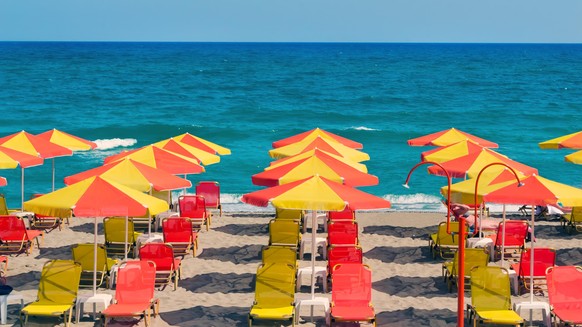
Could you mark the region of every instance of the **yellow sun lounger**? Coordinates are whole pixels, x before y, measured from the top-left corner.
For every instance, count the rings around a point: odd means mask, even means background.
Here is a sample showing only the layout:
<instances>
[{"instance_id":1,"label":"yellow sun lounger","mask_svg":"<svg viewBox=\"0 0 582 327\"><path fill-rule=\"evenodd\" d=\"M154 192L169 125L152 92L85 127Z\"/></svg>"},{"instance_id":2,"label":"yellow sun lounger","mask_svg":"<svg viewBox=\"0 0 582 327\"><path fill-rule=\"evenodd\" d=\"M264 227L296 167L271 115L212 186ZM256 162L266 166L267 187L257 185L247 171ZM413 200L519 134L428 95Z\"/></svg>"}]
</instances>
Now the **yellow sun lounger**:
<instances>
[{"instance_id":1,"label":"yellow sun lounger","mask_svg":"<svg viewBox=\"0 0 582 327\"><path fill-rule=\"evenodd\" d=\"M23 308L20 313L20 317L21 323L26 324L28 320L28 316L59 316L63 315L66 327L70 325L72 318L72 311L77 295L82 268L80 264L70 260L54 260L48 262L43 266L38 291L37 300Z\"/></svg>"},{"instance_id":2,"label":"yellow sun lounger","mask_svg":"<svg viewBox=\"0 0 582 327\"><path fill-rule=\"evenodd\" d=\"M291 322L294 327L295 323L294 305L295 285L295 269L292 265L279 263L262 265L258 268L257 273L255 292L255 299L250 311L248 318L249 327L252 323L255 319L268 320L286 320Z\"/></svg>"},{"instance_id":3,"label":"yellow sun lounger","mask_svg":"<svg viewBox=\"0 0 582 327\"><path fill-rule=\"evenodd\" d=\"M489 254L487 250L483 248L467 248L465 251L465 260L464 264L465 272L465 282L470 280L471 270L472 268L480 266L487 266L489 259ZM447 284L450 293L455 285L458 287L459 260L459 253L456 251L453 260L444 262L442 267L444 279ZM466 282L466 286L470 284Z\"/></svg>"},{"instance_id":4,"label":"yellow sun lounger","mask_svg":"<svg viewBox=\"0 0 582 327\"><path fill-rule=\"evenodd\" d=\"M87 243L85 244L77 244L72 247L72 256L74 261L81 264L82 268L80 287L92 287L93 285L94 255L94 243ZM97 244L97 277L96 286L99 287L105 282L105 286L109 288L109 273L113 267L119 261L107 257L107 252L105 246L101 244Z\"/></svg>"}]
</instances>

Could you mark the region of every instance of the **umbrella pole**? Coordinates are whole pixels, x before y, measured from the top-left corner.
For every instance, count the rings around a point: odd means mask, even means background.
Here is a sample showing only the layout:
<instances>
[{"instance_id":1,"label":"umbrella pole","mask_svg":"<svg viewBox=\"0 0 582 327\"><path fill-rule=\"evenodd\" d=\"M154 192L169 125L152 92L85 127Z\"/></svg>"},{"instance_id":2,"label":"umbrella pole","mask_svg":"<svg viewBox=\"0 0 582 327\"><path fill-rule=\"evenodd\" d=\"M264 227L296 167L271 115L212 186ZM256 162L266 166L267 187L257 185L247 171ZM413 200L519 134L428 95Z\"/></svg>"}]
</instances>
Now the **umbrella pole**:
<instances>
[{"instance_id":1,"label":"umbrella pole","mask_svg":"<svg viewBox=\"0 0 582 327\"><path fill-rule=\"evenodd\" d=\"M312 230L311 253L311 270L312 268L311 275L311 300L315 299L315 267L316 241L317 221L317 214L316 210L312 210Z\"/></svg>"},{"instance_id":2,"label":"umbrella pole","mask_svg":"<svg viewBox=\"0 0 582 327\"><path fill-rule=\"evenodd\" d=\"M505 246L506 226L506 215L505 204L503 204L502 215L502 221L503 225L502 232L502 239L501 258L501 267L504 267L504 254Z\"/></svg>"},{"instance_id":3,"label":"umbrella pole","mask_svg":"<svg viewBox=\"0 0 582 327\"><path fill-rule=\"evenodd\" d=\"M52 158L52 190L54 193L55 187L55 158Z\"/></svg>"},{"instance_id":4,"label":"umbrella pole","mask_svg":"<svg viewBox=\"0 0 582 327\"><path fill-rule=\"evenodd\" d=\"M93 296L97 295L96 294L96 289L97 269L97 235L98 231L97 216L95 216L94 219L94 252L93 281Z\"/></svg>"},{"instance_id":5,"label":"umbrella pole","mask_svg":"<svg viewBox=\"0 0 582 327\"><path fill-rule=\"evenodd\" d=\"M531 216L531 222L530 247L530 303L534 302L533 285L533 281L534 261L534 240L535 242L534 236L535 214L534 205L532 205ZM530 312L530 323L532 319L531 314L531 309Z\"/></svg>"},{"instance_id":6,"label":"umbrella pole","mask_svg":"<svg viewBox=\"0 0 582 327\"><path fill-rule=\"evenodd\" d=\"M125 219L125 236L124 249L125 257L124 255L124 260L127 261L128 247L128 220L129 218L126 214Z\"/></svg>"},{"instance_id":7,"label":"umbrella pole","mask_svg":"<svg viewBox=\"0 0 582 327\"><path fill-rule=\"evenodd\" d=\"M151 214L148 209L148 239L151 235ZM150 187L149 195L152 196L152 188Z\"/></svg>"},{"instance_id":8,"label":"umbrella pole","mask_svg":"<svg viewBox=\"0 0 582 327\"><path fill-rule=\"evenodd\" d=\"M21 211L24 211L23 207L24 199L24 168L21 167Z\"/></svg>"}]
</instances>

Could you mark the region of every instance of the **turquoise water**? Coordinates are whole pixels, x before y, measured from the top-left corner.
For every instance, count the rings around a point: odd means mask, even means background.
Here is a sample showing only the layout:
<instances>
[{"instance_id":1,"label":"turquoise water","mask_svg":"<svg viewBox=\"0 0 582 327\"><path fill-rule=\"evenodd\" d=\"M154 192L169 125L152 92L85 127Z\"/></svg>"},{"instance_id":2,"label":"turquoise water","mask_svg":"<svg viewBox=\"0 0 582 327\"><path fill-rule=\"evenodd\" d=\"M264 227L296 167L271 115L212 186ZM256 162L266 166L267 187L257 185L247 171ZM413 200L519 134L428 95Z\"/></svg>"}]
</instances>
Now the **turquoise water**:
<instances>
[{"instance_id":1,"label":"turquoise water","mask_svg":"<svg viewBox=\"0 0 582 327\"><path fill-rule=\"evenodd\" d=\"M0 43L0 137L22 130L36 133L55 128L92 140L99 140L100 149L56 159L57 187L63 187L63 177L100 165L106 156L187 132L230 148L233 155L222 157L221 163L207 167L207 174L188 176L194 183L200 180L219 180L228 210L258 210L238 202L240 195L260 188L251 184L251 175L260 172L271 160L267 153L272 142L303 131L318 127L362 143L371 160L366 162L369 172L379 177L380 185L360 189L392 200L395 210L440 210L438 188L446 183L445 178L428 175L422 167L413 174L410 191L401 186L409 170L419 161L421 152L430 148L409 147L406 142L410 138L454 127L499 143L498 151L513 159L537 168L542 176L582 188L582 167L564 162L563 157L572 150L540 150L536 143L582 129L582 45L488 44L395 44L207 43ZM49 159L44 165L25 170L25 197L51 190L51 163ZM8 177L9 185L1 189L12 208L20 204L20 174L18 170L0 170L0 176Z\"/></svg>"}]
</instances>

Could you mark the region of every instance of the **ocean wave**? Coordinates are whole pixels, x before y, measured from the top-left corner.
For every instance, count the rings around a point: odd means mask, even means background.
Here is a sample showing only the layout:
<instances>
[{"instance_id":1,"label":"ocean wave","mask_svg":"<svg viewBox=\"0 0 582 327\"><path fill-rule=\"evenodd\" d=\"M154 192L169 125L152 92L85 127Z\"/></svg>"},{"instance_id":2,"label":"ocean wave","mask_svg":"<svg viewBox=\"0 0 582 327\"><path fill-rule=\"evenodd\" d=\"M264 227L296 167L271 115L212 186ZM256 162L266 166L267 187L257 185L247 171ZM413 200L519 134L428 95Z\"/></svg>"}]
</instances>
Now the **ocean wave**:
<instances>
[{"instance_id":1,"label":"ocean wave","mask_svg":"<svg viewBox=\"0 0 582 327\"><path fill-rule=\"evenodd\" d=\"M353 126L345 129L347 130L351 130L368 131L379 131L379 129L370 128L365 126Z\"/></svg>"},{"instance_id":2,"label":"ocean wave","mask_svg":"<svg viewBox=\"0 0 582 327\"><path fill-rule=\"evenodd\" d=\"M115 138L111 139L99 139L92 141L97 144L97 150L106 150L115 148L120 147L128 147L132 146L137 143L137 140L132 138L121 139L119 138Z\"/></svg>"}]
</instances>

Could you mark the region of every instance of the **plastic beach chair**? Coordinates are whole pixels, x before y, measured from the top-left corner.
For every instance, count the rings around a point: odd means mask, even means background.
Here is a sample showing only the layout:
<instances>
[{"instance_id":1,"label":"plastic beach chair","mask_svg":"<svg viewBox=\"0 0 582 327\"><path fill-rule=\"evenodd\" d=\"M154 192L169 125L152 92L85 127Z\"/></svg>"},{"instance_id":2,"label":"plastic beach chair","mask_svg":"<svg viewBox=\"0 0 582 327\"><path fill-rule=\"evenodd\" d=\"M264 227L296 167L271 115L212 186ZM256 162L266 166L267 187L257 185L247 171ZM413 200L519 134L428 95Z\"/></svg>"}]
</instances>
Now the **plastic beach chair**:
<instances>
[{"instance_id":1,"label":"plastic beach chair","mask_svg":"<svg viewBox=\"0 0 582 327\"><path fill-rule=\"evenodd\" d=\"M21 323L26 324L29 316L64 316L65 327L71 324L73 306L77 296L82 268L80 264L70 260L54 260L46 263L42 269L36 301L26 306L21 310L20 315Z\"/></svg>"},{"instance_id":2,"label":"plastic beach chair","mask_svg":"<svg viewBox=\"0 0 582 327\"><path fill-rule=\"evenodd\" d=\"M566 232L572 234L577 231L582 233L582 207L573 207L571 213L563 215L561 222L562 227L564 228Z\"/></svg>"},{"instance_id":3,"label":"plastic beach chair","mask_svg":"<svg viewBox=\"0 0 582 327\"><path fill-rule=\"evenodd\" d=\"M155 263L148 261L128 261L121 264L118 272L114 303L102 312L102 321L105 327L111 318L120 317L139 317L144 319L145 326L150 326L150 317L153 313L154 317L159 313L159 300L154 297L156 270Z\"/></svg>"},{"instance_id":4,"label":"plastic beach chair","mask_svg":"<svg viewBox=\"0 0 582 327\"><path fill-rule=\"evenodd\" d=\"M288 264L276 263L258 266L255 288L255 298L248 317L249 326L252 326L253 321L258 319L263 320L282 320L289 321L295 326L294 298L295 294L296 270L293 266Z\"/></svg>"},{"instance_id":5,"label":"plastic beach chair","mask_svg":"<svg viewBox=\"0 0 582 327\"><path fill-rule=\"evenodd\" d=\"M292 247L286 246L266 246L262 248L262 264L267 265L276 263L283 264L288 264L294 266L296 269L298 266L297 253L297 249Z\"/></svg>"},{"instance_id":6,"label":"plastic beach chair","mask_svg":"<svg viewBox=\"0 0 582 327\"><path fill-rule=\"evenodd\" d=\"M207 232L211 223L211 212L207 210L205 198L203 196L195 195L181 195L178 200L180 212L180 217L186 217L190 218L195 228L199 229L205 224Z\"/></svg>"},{"instance_id":7,"label":"plastic beach chair","mask_svg":"<svg viewBox=\"0 0 582 327\"><path fill-rule=\"evenodd\" d=\"M6 215L8 216L0 216L0 252L7 253L19 253L26 252L28 256L33 250L35 239L37 244L40 249L40 242L39 237L42 239L44 235L43 231L35 230L27 230L24 220L16 216Z\"/></svg>"},{"instance_id":8,"label":"plastic beach chair","mask_svg":"<svg viewBox=\"0 0 582 327\"><path fill-rule=\"evenodd\" d=\"M332 275L332 282L333 286L330 317L331 315L331 323L338 322L363 322L372 323L375 327L376 323L374 308L371 302L371 270L367 265L359 264L339 264L334 267Z\"/></svg>"},{"instance_id":9,"label":"plastic beach chair","mask_svg":"<svg viewBox=\"0 0 582 327\"><path fill-rule=\"evenodd\" d=\"M468 318L474 327L483 324L494 324L520 326L524 326L524 321L511 307L510 283L509 274L505 268L494 266L481 266L475 267L471 270L471 304L467 304Z\"/></svg>"},{"instance_id":10,"label":"plastic beach chair","mask_svg":"<svg viewBox=\"0 0 582 327\"><path fill-rule=\"evenodd\" d=\"M527 249L521 253L520 262L512 264L512 268L516 273L521 285L523 285L525 289L529 290L531 286L530 283L530 277L533 273L534 288L541 288L545 286L546 282L546 269L555 265L556 259L556 250L549 248L534 248L534 262L533 271L530 270L531 264L531 249Z\"/></svg>"},{"instance_id":11,"label":"plastic beach chair","mask_svg":"<svg viewBox=\"0 0 582 327\"><path fill-rule=\"evenodd\" d=\"M438 226L437 232L430 235L429 238L429 247L432 253L433 259L439 256L444 259L449 259L454 257L454 254L458 248L459 242L458 230L459 230L459 222L450 222L450 228L451 234L447 233L447 222L441 222ZM468 227L466 231L468 233Z\"/></svg>"},{"instance_id":12,"label":"plastic beach chair","mask_svg":"<svg viewBox=\"0 0 582 327\"><path fill-rule=\"evenodd\" d=\"M138 237L141 233L135 232L133 220L128 218L126 228L126 218L122 217L106 217L103 221L105 240L105 246L109 255L123 257L127 254L129 256L135 257L135 249ZM127 253L125 245L126 239L127 234Z\"/></svg>"},{"instance_id":13,"label":"plastic beach chair","mask_svg":"<svg viewBox=\"0 0 582 327\"><path fill-rule=\"evenodd\" d=\"M31 229L35 229L50 230L57 228L62 231L62 226L63 220L59 217L48 216L35 213L33 218L30 224ZM36 193L32 195L32 199L33 199L41 196L45 194ZM68 217L67 222L68 224Z\"/></svg>"},{"instance_id":14,"label":"plastic beach chair","mask_svg":"<svg viewBox=\"0 0 582 327\"><path fill-rule=\"evenodd\" d=\"M204 197L206 204L207 209L215 209L219 210L219 216L222 217L222 207L220 199L220 186L218 182L214 181L200 181L195 188L196 194Z\"/></svg>"},{"instance_id":15,"label":"plastic beach chair","mask_svg":"<svg viewBox=\"0 0 582 327\"><path fill-rule=\"evenodd\" d=\"M77 244L72 247L72 256L74 261L81 264L82 270L80 282L80 287L92 287L94 275L93 273L95 264L94 248L95 244L91 243L84 244ZM107 251L104 245L100 244L97 244L97 277L96 286L98 287L104 284L109 288L110 272L113 267L118 261L107 257Z\"/></svg>"},{"instance_id":16,"label":"plastic beach chair","mask_svg":"<svg viewBox=\"0 0 582 327\"><path fill-rule=\"evenodd\" d=\"M151 261L155 263L156 273L155 282L155 286L163 288L172 283L174 292L177 288L178 282L181 276L181 258L175 258L172 246L170 244L158 243L145 243L139 250L139 256L141 261Z\"/></svg>"},{"instance_id":17,"label":"plastic beach chair","mask_svg":"<svg viewBox=\"0 0 582 327\"><path fill-rule=\"evenodd\" d=\"M269 245L282 245L294 247L298 248L301 240L301 234L300 227L298 222L293 220L282 220L272 219L269 223Z\"/></svg>"},{"instance_id":18,"label":"plastic beach chair","mask_svg":"<svg viewBox=\"0 0 582 327\"><path fill-rule=\"evenodd\" d=\"M350 220L344 220L342 221L333 221L328 224L328 245L345 245L354 246L359 245L358 236L358 225L356 221Z\"/></svg>"},{"instance_id":19,"label":"plastic beach chair","mask_svg":"<svg viewBox=\"0 0 582 327\"><path fill-rule=\"evenodd\" d=\"M465 274L465 286L471 285L468 282L470 281L471 269L480 266L486 266L489 262L489 254L487 250L483 248L467 248L465 251L465 258L464 262ZM447 261L443 263L443 275L448 287L449 292L451 292L454 286L458 287L459 257L459 251L455 252L453 260Z\"/></svg>"},{"instance_id":20,"label":"plastic beach chair","mask_svg":"<svg viewBox=\"0 0 582 327\"><path fill-rule=\"evenodd\" d=\"M556 327L559 322L567 326L582 325L582 267L578 266L556 266L548 268L546 274L549 302L551 309L551 313Z\"/></svg>"},{"instance_id":21,"label":"plastic beach chair","mask_svg":"<svg viewBox=\"0 0 582 327\"><path fill-rule=\"evenodd\" d=\"M362 248L359 246L332 246L334 245L328 247L328 251L327 255L328 261L327 272L329 277L332 273L334 268L337 264L352 263L357 263L361 264L363 256Z\"/></svg>"},{"instance_id":22,"label":"plastic beach chair","mask_svg":"<svg viewBox=\"0 0 582 327\"><path fill-rule=\"evenodd\" d=\"M192 256L195 256L198 248L198 233L193 230L192 220L186 217L170 217L164 219L162 222L164 243L171 244L174 251L174 255L178 256L183 255L187 255L192 250Z\"/></svg>"},{"instance_id":23,"label":"plastic beach chair","mask_svg":"<svg viewBox=\"0 0 582 327\"><path fill-rule=\"evenodd\" d=\"M507 256L512 257L513 253L520 255L524 248L529 226L527 222L518 220L508 220L510 221L500 222L495 235L487 236L494 240L494 248L495 254L501 256L502 254L504 259ZM505 225L505 238L504 235L504 223ZM502 253L502 248L504 248L504 253Z\"/></svg>"}]
</instances>

